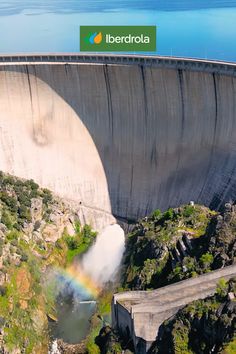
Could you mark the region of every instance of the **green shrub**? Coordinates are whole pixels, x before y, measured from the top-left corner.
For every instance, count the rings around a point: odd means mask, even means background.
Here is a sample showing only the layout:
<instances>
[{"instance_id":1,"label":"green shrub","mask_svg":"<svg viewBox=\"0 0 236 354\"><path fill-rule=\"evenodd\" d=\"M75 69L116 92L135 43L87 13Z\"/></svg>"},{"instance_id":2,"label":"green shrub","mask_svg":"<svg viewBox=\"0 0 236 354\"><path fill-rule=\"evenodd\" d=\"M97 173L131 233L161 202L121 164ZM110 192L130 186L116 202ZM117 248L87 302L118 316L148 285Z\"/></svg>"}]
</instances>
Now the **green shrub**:
<instances>
[{"instance_id":1,"label":"green shrub","mask_svg":"<svg viewBox=\"0 0 236 354\"><path fill-rule=\"evenodd\" d=\"M4 185L9 185L7 184L11 185L14 185L15 183L15 178L12 176L7 175L5 176L4 177L2 183Z\"/></svg>"},{"instance_id":2,"label":"green shrub","mask_svg":"<svg viewBox=\"0 0 236 354\"><path fill-rule=\"evenodd\" d=\"M29 195L27 194L29 193L23 192L18 196L18 200L20 204L20 208L22 208L26 209L26 207L30 208L31 206L31 199Z\"/></svg>"},{"instance_id":3,"label":"green shrub","mask_svg":"<svg viewBox=\"0 0 236 354\"><path fill-rule=\"evenodd\" d=\"M213 255L208 252L204 254L203 254L200 259L200 263L203 267L204 265L204 268L209 268L211 264L212 264L214 259Z\"/></svg>"},{"instance_id":4,"label":"green shrub","mask_svg":"<svg viewBox=\"0 0 236 354\"><path fill-rule=\"evenodd\" d=\"M228 289L228 285L225 279L223 278L221 279L220 279L217 285L216 293L221 297L225 297L227 295Z\"/></svg>"},{"instance_id":5,"label":"green shrub","mask_svg":"<svg viewBox=\"0 0 236 354\"><path fill-rule=\"evenodd\" d=\"M159 210L161 209L156 209L152 214L152 218L156 220L160 219L162 215L161 211Z\"/></svg>"},{"instance_id":6,"label":"green shrub","mask_svg":"<svg viewBox=\"0 0 236 354\"><path fill-rule=\"evenodd\" d=\"M182 278L183 270L182 272L182 267L177 264L178 265L174 268L173 273L173 277L178 280ZM172 277L171 274L168 276L168 279L170 279L170 281Z\"/></svg>"},{"instance_id":7,"label":"green shrub","mask_svg":"<svg viewBox=\"0 0 236 354\"><path fill-rule=\"evenodd\" d=\"M174 210L171 208L169 208L163 215L164 219L167 220L172 220L174 216Z\"/></svg>"},{"instance_id":8,"label":"green shrub","mask_svg":"<svg viewBox=\"0 0 236 354\"><path fill-rule=\"evenodd\" d=\"M174 353L179 354L190 354L191 352L189 348L189 331L187 327L182 324L183 325L179 325L177 322L174 327L173 334Z\"/></svg>"},{"instance_id":9,"label":"green shrub","mask_svg":"<svg viewBox=\"0 0 236 354\"><path fill-rule=\"evenodd\" d=\"M52 194L48 189L44 188L42 194L43 199L43 203L47 205L51 202L52 202L53 199Z\"/></svg>"},{"instance_id":10,"label":"green shrub","mask_svg":"<svg viewBox=\"0 0 236 354\"><path fill-rule=\"evenodd\" d=\"M236 334L232 341L226 344L224 350L224 352L222 353L227 354L235 354L236 352Z\"/></svg>"},{"instance_id":11,"label":"green shrub","mask_svg":"<svg viewBox=\"0 0 236 354\"><path fill-rule=\"evenodd\" d=\"M1 201L7 206L9 210L13 213L17 211L17 202L16 198L8 194L7 192L3 191L2 193L1 191L0 197Z\"/></svg>"},{"instance_id":12,"label":"green shrub","mask_svg":"<svg viewBox=\"0 0 236 354\"><path fill-rule=\"evenodd\" d=\"M7 238L10 242L11 240L11 243L14 245L12 242L14 239L16 241L16 245L17 243L18 238L19 240L20 234L17 230L11 230L9 233L8 231Z\"/></svg>"},{"instance_id":13,"label":"green shrub","mask_svg":"<svg viewBox=\"0 0 236 354\"><path fill-rule=\"evenodd\" d=\"M188 205L184 207L183 216L187 218L188 217L189 217L194 214L195 209L194 206L193 206Z\"/></svg>"},{"instance_id":14,"label":"green shrub","mask_svg":"<svg viewBox=\"0 0 236 354\"><path fill-rule=\"evenodd\" d=\"M191 272L195 271L196 264L195 263L195 259L189 256L187 257L185 257L183 261L183 263L186 267L189 272Z\"/></svg>"},{"instance_id":15,"label":"green shrub","mask_svg":"<svg viewBox=\"0 0 236 354\"><path fill-rule=\"evenodd\" d=\"M13 247L17 247L18 243L19 242L15 239L13 239L12 241L11 239L11 244Z\"/></svg>"},{"instance_id":16,"label":"green shrub","mask_svg":"<svg viewBox=\"0 0 236 354\"><path fill-rule=\"evenodd\" d=\"M97 235L97 234L94 230L93 232L91 227L92 226L90 226L86 224L85 224L82 231L82 235L84 242L88 242L92 240L90 239L94 239Z\"/></svg>"},{"instance_id":17,"label":"green shrub","mask_svg":"<svg viewBox=\"0 0 236 354\"><path fill-rule=\"evenodd\" d=\"M8 212L4 209L2 213L1 221L8 229L12 229L13 226L11 218L9 212Z\"/></svg>"},{"instance_id":18,"label":"green shrub","mask_svg":"<svg viewBox=\"0 0 236 354\"><path fill-rule=\"evenodd\" d=\"M70 263L74 258L74 257L87 251L87 250L93 242L97 234L96 232L92 231L92 229L89 225L85 225L80 233L76 233L76 235L75 236L71 236L67 235L67 233L66 228L64 231L63 238L65 241L69 250L68 249L67 256L67 263ZM78 222L76 227L78 232L80 229L80 225Z\"/></svg>"},{"instance_id":19,"label":"green shrub","mask_svg":"<svg viewBox=\"0 0 236 354\"><path fill-rule=\"evenodd\" d=\"M3 263L4 267L8 267L10 263L9 258L5 259L4 259Z\"/></svg>"},{"instance_id":20,"label":"green shrub","mask_svg":"<svg viewBox=\"0 0 236 354\"><path fill-rule=\"evenodd\" d=\"M38 190L39 186L37 183L36 183L31 179L27 181L26 182L26 186L32 190Z\"/></svg>"},{"instance_id":21,"label":"green shrub","mask_svg":"<svg viewBox=\"0 0 236 354\"><path fill-rule=\"evenodd\" d=\"M78 234L80 234L81 230L81 226L80 221L77 220L75 223L75 232Z\"/></svg>"},{"instance_id":22,"label":"green shrub","mask_svg":"<svg viewBox=\"0 0 236 354\"><path fill-rule=\"evenodd\" d=\"M18 209L18 214L20 219L25 221L27 222L31 222L31 216L30 211L25 205L21 205Z\"/></svg>"},{"instance_id":23,"label":"green shrub","mask_svg":"<svg viewBox=\"0 0 236 354\"><path fill-rule=\"evenodd\" d=\"M25 253L24 252L21 256L21 261L23 262L27 262L28 260L28 255Z\"/></svg>"},{"instance_id":24,"label":"green shrub","mask_svg":"<svg viewBox=\"0 0 236 354\"><path fill-rule=\"evenodd\" d=\"M79 246L79 242L75 237L71 236L66 236L65 240L69 249L72 250L74 250L78 248Z\"/></svg>"},{"instance_id":25,"label":"green shrub","mask_svg":"<svg viewBox=\"0 0 236 354\"><path fill-rule=\"evenodd\" d=\"M38 196L38 193L36 189L35 189L31 190L31 191L29 195L30 199L35 198L39 197Z\"/></svg>"},{"instance_id":26,"label":"green shrub","mask_svg":"<svg viewBox=\"0 0 236 354\"><path fill-rule=\"evenodd\" d=\"M0 296L5 296L7 292L7 288L5 286L1 285L0 286Z\"/></svg>"},{"instance_id":27,"label":"green shrub","mask_svg":"<svg viewBox=\"0 0 236 354\"><path fill-rule=\"evenodd\" d=\"M18 221L14 223L13 228L18 231L21 231L22 228L20 223Z\"/></svg>"}]
</instances>

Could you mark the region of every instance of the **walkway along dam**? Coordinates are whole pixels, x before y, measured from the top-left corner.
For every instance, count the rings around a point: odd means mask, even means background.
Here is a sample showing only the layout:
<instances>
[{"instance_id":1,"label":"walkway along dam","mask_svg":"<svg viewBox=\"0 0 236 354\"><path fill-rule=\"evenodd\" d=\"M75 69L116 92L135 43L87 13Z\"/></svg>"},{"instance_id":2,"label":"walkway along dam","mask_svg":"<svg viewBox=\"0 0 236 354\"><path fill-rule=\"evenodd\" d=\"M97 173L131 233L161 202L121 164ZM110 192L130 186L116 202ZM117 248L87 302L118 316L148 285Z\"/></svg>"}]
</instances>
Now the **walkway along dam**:
<instances>
[{"instance_id":1,"label":"walkway along dam","mask_svg":"<svg viewBox=\"0 0 236 354\"><path fill-rule=\"evenodd\" d=\"M157 208L163 209L193 200L211 207L220 208L223 202L236 198L236 64L200 60L141 56L85 55L54 55L0 56L0 169L20 177L32 178L41 185L50 188L59 195L78 202L82 208L96 211L109 219L110 215L132 220L145 215Z\"/></svg>"}]
</instances>

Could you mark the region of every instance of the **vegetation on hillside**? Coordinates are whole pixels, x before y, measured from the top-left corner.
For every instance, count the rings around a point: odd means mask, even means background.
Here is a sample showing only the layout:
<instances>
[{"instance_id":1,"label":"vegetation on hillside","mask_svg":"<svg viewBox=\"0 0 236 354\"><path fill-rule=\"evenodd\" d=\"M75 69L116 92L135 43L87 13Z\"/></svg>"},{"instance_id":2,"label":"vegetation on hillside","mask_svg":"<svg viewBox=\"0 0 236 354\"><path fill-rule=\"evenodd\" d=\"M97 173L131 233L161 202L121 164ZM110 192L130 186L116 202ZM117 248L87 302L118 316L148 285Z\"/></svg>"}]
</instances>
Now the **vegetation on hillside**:
<instances>
[{"instance_id":1,"label":"vegetation on hillside","mask_svg":"<svg viewBox=\"0 0 236 354\"><path fill-rule=\"evenodd\" d=\"M32 221L31 209L32 199L35 198L41 198L42 202L43 211L42 218L47 221L49 221L49 216L51 211L50 206L53 199L52 194L49 190L44 188L42 189L32 180L25 180L19 179L10 175L7 175L0 172L0 186L1 218L1 223L5 225L8 230L14 230L21 231L24 226Z\"/></svg>"},{"instance_id":2,"label":"vegetation on hillside","mask_svg":"<svg viewBox=\"0 0 236 354\"><path fill-rule=\"evenodd\" d=\"M82 228L80 222L81 221L76 221L75 224L75 233L72 237L68 234L66 228L64 231L63 236L61 240L59 239L56 245L58 247L62 246L60 244L64 242L65 241L68 248L67 255L66 260L67 258L67 264L71 263L75 256L77 256L87 251L89 247L93 244L95 239L97 235L97 232L93 231L91 227L92 226L86 225Z\"/></svg>"},{"instance_id":3,"label":"vegetation on hillside","mask_svg":"<svg viewBox=\"0 0 236 354\"><path fill-rule=\"evenodd\" d=\"M39 187L33 180L23 180L0 172L0 352L9 353L18 352L44 354L48 352L49 335L47 315L55 315L55 300L54 285L45 288L44 279L50 267L56 266L65 267L72 260L73 256L86 250L94 241L96 235L88 225L81 227L74 211L60 199L55 197L49 190ZM68 228L73 231L69 233Z\"/></svg>"},{"instance_id":4,"label":"vegetation on hillside","mask_svg":"<svg viewBox=\"0 0 236 354\"><path fill-rule=\"evenodd\" d=\"M213 262L212 255L208 251L208 246L209 240L208 233L214 220L216 217L216 213L203 206L197 205L192 206L187 205L174 209L170 209L163 213L157 210L149 217L142 219L136 226L132 233L128 235L126 249L124 258L123 283L123 288L140 289L150 289L159 287L167 284L173 282L200 274L209 271ZM189 251L182 259L173 260L173 252L175 249L178 241L182 239L183 235L187 235L191 240L193 252Z\"/></svg>"}]
</instances>

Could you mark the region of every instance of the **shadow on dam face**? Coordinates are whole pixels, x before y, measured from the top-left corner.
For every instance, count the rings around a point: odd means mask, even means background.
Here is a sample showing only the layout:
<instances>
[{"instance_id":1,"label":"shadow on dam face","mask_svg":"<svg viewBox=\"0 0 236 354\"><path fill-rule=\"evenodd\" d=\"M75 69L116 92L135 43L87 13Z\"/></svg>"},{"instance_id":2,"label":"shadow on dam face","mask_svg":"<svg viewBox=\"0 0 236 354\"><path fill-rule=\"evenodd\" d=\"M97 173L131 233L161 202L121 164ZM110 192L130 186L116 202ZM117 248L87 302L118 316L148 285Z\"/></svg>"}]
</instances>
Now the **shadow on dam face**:
<instances>
[{"instance_id":1,"label":"shadow on dam face","mask_svg":"<svg viewBox=\"0 0 236 354\"><path fill-rule=\"evenodd\" d=\"M236 197L236 78L233 76L188 69L157 67L139 65L85 64L51 64L5 65L0 66L0 119L1 139L0 168L6 171L23 177L32 178L61 195L66 195L91 207L101 209L123 218L134 219L145 215L157 208L163 209L193 200L217 209L226 201Z\"/></svg>"}]
</instances>

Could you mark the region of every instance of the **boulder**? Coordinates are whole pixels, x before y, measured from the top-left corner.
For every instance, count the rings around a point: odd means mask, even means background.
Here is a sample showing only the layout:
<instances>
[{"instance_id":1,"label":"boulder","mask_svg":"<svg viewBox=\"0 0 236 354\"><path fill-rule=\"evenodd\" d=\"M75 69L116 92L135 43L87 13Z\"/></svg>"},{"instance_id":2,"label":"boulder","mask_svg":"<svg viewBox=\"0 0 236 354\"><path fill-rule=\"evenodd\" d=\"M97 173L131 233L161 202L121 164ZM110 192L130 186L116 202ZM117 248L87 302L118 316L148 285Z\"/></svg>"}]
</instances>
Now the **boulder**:
<instances>
[{"instance_id":1,"label":"boulder","mask_svg":"<svg viewBox=\"0 0 236 354\"><path fill-rule=\"evenodd\" d=\"M34 223L38 220L40 220L42 219L43 209L43 202L42 198L32 198L31 201L31 208L30 210L33 223Z\"/></svg>"}]
</instances>

